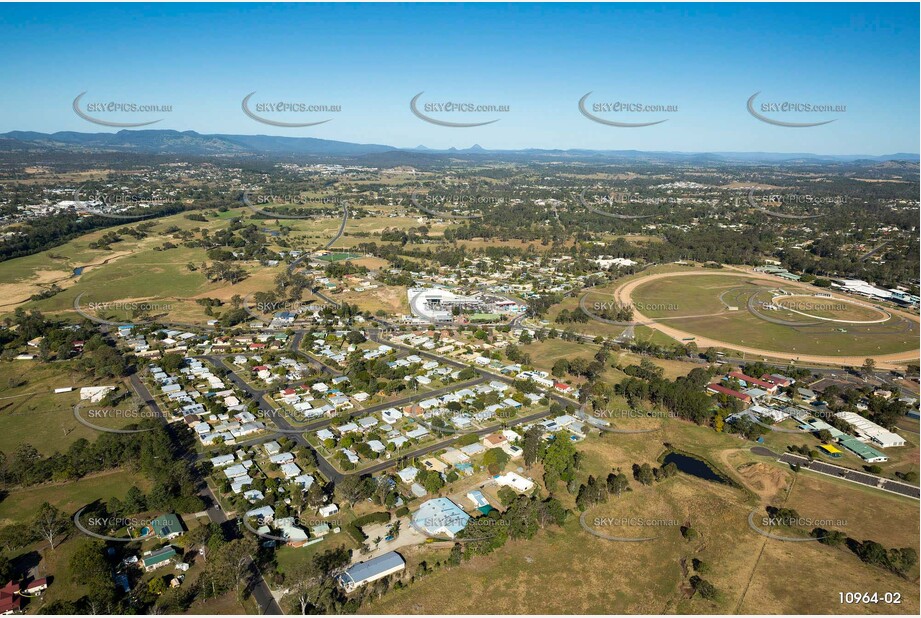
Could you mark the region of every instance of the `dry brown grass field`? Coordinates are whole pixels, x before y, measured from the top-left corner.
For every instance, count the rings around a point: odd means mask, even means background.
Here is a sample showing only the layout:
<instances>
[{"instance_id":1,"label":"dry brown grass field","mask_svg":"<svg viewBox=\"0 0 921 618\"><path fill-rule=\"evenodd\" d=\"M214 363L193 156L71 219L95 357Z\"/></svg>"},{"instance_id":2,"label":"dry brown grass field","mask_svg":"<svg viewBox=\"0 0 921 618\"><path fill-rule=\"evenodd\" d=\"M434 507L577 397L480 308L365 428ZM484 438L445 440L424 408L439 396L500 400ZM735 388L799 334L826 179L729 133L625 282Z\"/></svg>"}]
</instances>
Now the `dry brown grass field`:
<instances>
[{"instance_id":1,"label":"dry brown grass field","mask_svg":"<svg viewBox=\"0 0 921 618\"><path fill-rule=\"evenodd\" d=\"M685 451L705 457L742 487L736 488L681 474L647 488L631 480L632 491L588 511L587 523L598 517L633 517L671 519L690 524L700 536L688 543L675 526L650 527L621 526L622 537L635 536L652 530L653 541L624 543L598 538L583 530L575 516L561 528L549 527L531 540L512 542L487 556L478 556L455 567L444 567L362 609L371 613L563 613L830 613L916 613L918 608L917 569L910 580L862 563L848 549L827 547L816 542L794 543L766 539L747 528L749 511L785 500L805 517L839 517L853 524L848 532L861 539L871 538L889 546L917 546L918 515L916 502L847 483L801 473L794 484L790 469L750 453L751 443L672 419L658 432L636 435L606 435L577 444L586 457L580 476L605 475L617 466L628 472L634 461L654 464L666 441ZM838 591L901 591L903 601L900 606L844 606L839 603ZM694 557L710 567L704 577L717 587L720 596L714 603L689 594L687 568ZM411 570L421 559L436 559L418 548L409 561ZM572 509L574 499L560 486L553 492Z\"/></svg>"}]
</instances>

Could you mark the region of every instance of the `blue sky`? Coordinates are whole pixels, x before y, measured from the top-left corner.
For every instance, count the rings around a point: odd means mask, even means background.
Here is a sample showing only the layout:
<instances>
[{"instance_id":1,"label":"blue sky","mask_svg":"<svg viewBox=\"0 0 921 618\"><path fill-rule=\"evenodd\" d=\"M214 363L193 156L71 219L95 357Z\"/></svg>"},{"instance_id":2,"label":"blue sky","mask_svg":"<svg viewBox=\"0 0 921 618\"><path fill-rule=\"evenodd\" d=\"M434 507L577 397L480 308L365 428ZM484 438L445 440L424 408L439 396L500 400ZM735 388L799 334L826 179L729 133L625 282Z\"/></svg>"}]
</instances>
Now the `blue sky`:
<instances>
[{"instance_id":1,"label":"blue sky","mask_svg":"<svg viewBox=\"0 0 921 618\"><path fill-rule=\"evenodd\" d=\"M0 5L0 130L114 132L77 117L70 105L85 90L84 101L172 105L171 113L96 115L113 120L164 119L151 127L212 132L301 136L400 146L514 148L573 148L708 151L814 152L828 154L919 152L919 8L917 4L841 4L446 4L412 5L396 4ZM261 114L268 118L294 122L334 118L323 126L279 128L259 124L241 112L241 99L256 90L252 103L278 101L341 105L341 113ZM476 128L450 128L427 123L410 113L409 100L423 90L423 102L455 101L510 106L507 113L429 115L454 122L500 121ZM759 121L746 111L746 100L760 90L758 103L792 101L846 106L846 112L785 114L767 111L764 115L794 123L837 119L823 127L785 128ZM591 90L588 104L623 101L679 107L671 113L596 113L604 119L629 122L668 121L644 128L612 127L593 122L579 113L578 100Z\"/></svg>"}]
</instances>

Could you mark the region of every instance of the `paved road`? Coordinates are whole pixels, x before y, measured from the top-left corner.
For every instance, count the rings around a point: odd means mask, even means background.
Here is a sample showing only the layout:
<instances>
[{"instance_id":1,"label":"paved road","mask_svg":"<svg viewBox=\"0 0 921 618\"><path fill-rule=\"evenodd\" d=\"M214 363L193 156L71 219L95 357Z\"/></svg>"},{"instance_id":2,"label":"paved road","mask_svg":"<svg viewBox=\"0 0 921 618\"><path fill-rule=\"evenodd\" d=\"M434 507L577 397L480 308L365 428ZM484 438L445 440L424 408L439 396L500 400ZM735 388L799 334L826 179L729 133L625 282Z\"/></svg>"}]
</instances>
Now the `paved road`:
<instances>
[{"instance_id":1,"label":"paved road","mask_svg":"<svg viewBox=\"0 0 921 618\"><path fill-rule=\"evenodd\" d=\"M337 470L316 452L303 435L303 431L293 426L281 415L275 415L272 419L275 424L284 431L286 436L295 441L299 446L311 450L316 456L319 471L329 480L335 483L342 479L342 475ZM250 398L258 402L261 409L266 411L276 409L266 398L266 390L255 389L236 373L234 369L223 362L222 357L217 355L206 355L198 358L204 358L216 366L220 366L228 371L227 377ZM240 444L253 445L268 441L275 438L277 434L267 436L246 441Z\"/></svg>"},{"instance_id":2,"label":"paved road","mask_svg":"<svg viewBox=\"0 0 921 618\"><path fill-rule=\"evenodd\" d=\"M408 396L400 399L352 411L347 417L351 418L367 415L391 407L400 407L422 399L436 397L461 388L471 387L489 380L496 380L513 385L514 379L473 367L479 376L475 379ZM294 426L281 415L273 417L275 424L300 446L311 449L316 457L320 473L334 484L339 482L346 476L340 472L310 445L303 434L328 427L334 419L327 418L302 426ZM353 473L363 475L373 474L394 466L398 461L418 457L448 446L462 434L458 433L449 438L400 455L396 458ZM216 355L206 355L201 357L224 367L228 372L228 378L251 398L267 409L273 409L265 397L267 391L254 388L239 376L232 367L223 362L223 357ZM370 340L381 343L460 369L468 369L470 365L435 354L381 339L379 329L366 329ZM550 414L547 410L514 420L514 425L526 423L541 419ZM546 392L550 398L563 406L578 405L575 401L553 392ZM483 435L500 429L502 425L497 425L464 433ZM245 442L248 444L257 444L274 438L273 435ZM303 334L301 330L292 339L298 346Z\"/></svg>"},{"instance_id":3,"label":"paved road","mask_svg":"<svg viewBox=\"0 0 921 618\"><path fill-rule=\"evenodd\" d=\"M415 392L411 395L399 399L349 411L348 419L369 415L392 407L399 408L421 400L441 396L450 392L460 389L473 387L486 381L487 376L481 376L475 379L459 383L455 383L432 390L421 392ZM334 419L325 418L303 426L304 432L312 432L329 426Z\"/></svg>"},{"instance_id":4,"label":"paved road","mask_svg":"<svg viewBox=\"0 0 921 618\"><path fill-rule=\"evenodd\" d=\"M900 430L905 431L911 433L918 434L919 432L918 426L915 424L911 424L912 422L916 423L918 422L908 418L902 419L896 422L896 427Z\"/></svg>"},{"instance_id":5,"label":"paved road","mask_svg":"<svg viewBox=\"0 0 921 618\"><path fill-rule=\"evenodd\" d=\"M261 613L268 615L283 615L283 612L273 596L261 572L251 559L250 564L254 574L253 596L260 608ZM158 404L142 381L136 372L129 377L129 381L132 387L144 403L152 409L168 427L167 418ZM229 520L219 505L219 502L203 479L199 479L204 487L198 493L210 506L206 511L211 521L221 526Z\"/></svg>"},{"instance_id":6,"label":"paved road","mask_svg":"<svg viewBox=\"0 0 921 618\"><path fill-rule=\"evenodd\" d=\"M220 506L220 503L206 482L203 488L197 493L204 501L206 505L209 505L206 512L210 520L214 523L221 525L227 522L229 518Z\"/></svg>"},{"instance_id":7,"label":"paved road","mask_svg":"<svg viewBox=\"0 0 921 618\"><path fill-rule=\"evenodd\" d=\"M751 452L757 455L776 458L780 458L780 455L763 446L755 446L751 448Z\"/></svg>"},{"instance_id":8,"label":"paved road","mask_svg":"<svg viewBox=\"0 0 921 618\"><path fill-rule=\"evenodd\" d=\"M429 352L414 349L395 342L387 341L383 341L380 337L380 332L376 330L369 330L369 339L381 343L385 343L393 347L411 351L416 354L424 358L437 361L456 368L472 368L479 374L490 380L500 381L510 385L514 385L515 379L503 374L491 372L478 367L472 367L459 361ZM579 402L552 391L542 391L551 399L555 401L564 407L573 405L578 407Z\"/></svg>"},{"instance_id":9,"label":"paved road","mask_svg":"<svg viewBox=\"0 0 921 618\"><path fill-rule=\"evenodd\" d=\"M165 414L140 378L138 373L136 372L129 376L129 381L132 387L143 403L149 407L165 422L167 421Z\"/></svg>"},{"instance_id":10,"label":"paved road","mask_svg":"<svg viewBox=\"0 0 921 618\"><path fill-rule=\"evenodd\" d=\"M376 474L396 465L400 460L410 460L439 450L447 447L457 440L459 436L472 434L482 436L502 429L507 424L496 424L488 427L456 434L439 442L428 445L409 453L403 454L360 471L361 475L371 475ZM532 422L539 420L548 415L547 410L523 417L514 419L508 426L515 426Z\"/></svg>"},{"instance_id":11,"label":"paved road","mask_svg":"<svg viewBox=\"0 0 921 618\"><path fill-rule=\"evenodd\" d=\"M789 464L798 464L803 468L864 485L881 489L916 499L921 499L921 488L905 483L884 478L874 475L849 469L819 461L811 461L805 457L789 453L780 456L779 461Z\"/></svg>"},{"instance_id":12,"label":"paved road","mask_svg":"<svg viewBox=\"0 0 921 618\"><path fill-rule=\"evenodd\" d=\"M264 615L283 615L284 613L272 594L263 575L254 562L250 559L250 566L255 576L255 583L252 592L253 596L260 608L260 612Z\"/></svg>"},{"instance_id":13,"label":"paved road","mask_svg":"<svg viewBox=\"0 0 921 618\"><path fill-rule=\"evenodd\" d=\"M301 343L307 331L302 330L297 330L291 339L288 346L288 351L304 359L309 363L317 367L323 372L338 376L342 375L342 372L325 364L317 359L309 355L301 350Z\"/></svg>"},{"instance_id":14,"label":"paved road","mask_svg":"<svg viewBox=\"0 0 921 618\"><path fill-rule=\"evenodd\" d=\"M317 431L331 425L333 418L326 418L301 426L292 425L282 414L273 416L272 420L287 436L295 441L299 446L307 448L314 452L318 463L318 468L325 478L334 483L339 483L344 476L309 444L303 434L309 432ZM422 399L436 397L458 389L471 387L486 381L487 376L482 375L476 379L446 386L434 390L413 394L403 398L355 410L349 412L348 419L364 416L392 407L401 407ZM229 380L246 393L249 398L257 401L264 410L275 409L266 398L267 391L254 388L239 376L234 369L223 362L221 357L212 355L200 357L227 369ZM272 435L245 442L247 445L256 444L274 439L276 435Z\"/></svg>"}]
</instances>

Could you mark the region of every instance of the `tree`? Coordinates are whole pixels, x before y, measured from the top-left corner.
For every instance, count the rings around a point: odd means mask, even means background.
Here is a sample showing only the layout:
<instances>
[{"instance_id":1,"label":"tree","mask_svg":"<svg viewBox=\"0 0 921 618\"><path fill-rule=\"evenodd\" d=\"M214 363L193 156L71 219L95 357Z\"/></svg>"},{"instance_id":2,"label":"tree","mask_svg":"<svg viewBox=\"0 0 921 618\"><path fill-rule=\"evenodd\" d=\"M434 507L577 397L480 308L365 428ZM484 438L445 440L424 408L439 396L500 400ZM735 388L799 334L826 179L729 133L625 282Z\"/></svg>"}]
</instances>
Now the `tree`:
<instances>
[{"instance_id":1,"label":"tree","mask_svg":"<svg viewBox=\"0 0 921 618\"><path fill-rule=\"evenodd\" d=\"M320 584L320 579L321 575L313 567L312 563L296 563L295 567L287 573L285 584L288 590L288 594L295 602L300 615L307 615L308 610L315 600L316 594Z\"/></svg>"},{"instance_id":2,"label":"tree","mask_svg":"<svg viewBox=\"0 0 921 618\"><path fill-rule=\"evenodd\" d=\"M567 435L562 431L555 435L544 452L543 461L545 469L546 483L548 487L559 479L567 483L572 479L576 468L577 456L575 447Z\"/></svg>"},{"instance_id":3,"label":"tree","mask_svg":"<svg viewBox=\"0 0 921 618\"><path fill-rule=\"evenodd\" d=\"M847 539L847 535L841 531L835 530L830 530L819 528L814 528L809 535L818 540L820 543L831 546L841 546Z\"/></svg>"},{"instance_id":4,"label":"tree","mask_svg":"<svg viewBox=\"0 0 921 618\"><path fill-rule=\"evenodd\" d=\"M89 587L89 593L87 599L95 613L112 613L111 608L115 601L115 585L111 574L112 569L105 557L105 546L103 542L95 540L82 543L73 554L70 561L70 568L76 583Z\"/></svg>"},{"instance_id":5,"label":"tree","mask_svg":"<svg viewBox=\"0 0 921 618\"><path fill-rule=\"evenodd\" d=\"M356 474L345 476L336 486L336 492L347 502L354 504L373 495L375 483L372 479L360 477Z\"/></svg>"},{"instance_id":6,"label":"tree","mask_svg":"<svg viewBox=\"0 0 921 618\"><path fill-rule=\"evenodd\" d=\"M715 587L711 583L695 574L689 581L694 591L703 598L708 600L712 600L716 599L718 593Z\"/></svg>"},{"instance_id":7,"label":"tree","mask_svg":"<svg viewBox=\"0 0 921 618\"><path fill-rule=\"evenodd\" d=\"M693 528L689 526L681 526L680 531L685 540L689 541L693 541L697 539L698 535L697 531Z\"/></svg>"},{"instance_id":8,"label":"tree","mask_svg":"<svg viewBox=\"0 0 921 618\"><path fill-rule=\"evenodd\" d=\"M452 566L456 566L460 564L462 560L463 556L463 549L460 543L455 543L450 552L447 563Z\"/></svg>"},{"instance_id":9,"label":"tree","mask_svg":"<svg viewBox=\"0 0 921 618\"><path fill-rule=\"evenodd\" d=\"M526 431L524 437L523 456L526 467L530 468L539 457L540 453L542 431L539 426L534 426Z\"/></svg>"},{"instance_id":10,"label":"tree","mask_svg":"<svg viewBox=\"0 0 921 618\"><path fill-rule=\"evenodd\" d=\"M35 521L36 526L43 538L49 542L52 552L55 548L55 542L70 529L71 520L65 516L55 507L46 501L41 506Z\"/></svg>"},{"instance_id":11,"label":"tree","mask_svg":"<svg viewBox=\"0 0 921 618\"><path fill-rule=\"evenodd\" d=\"M207 562L208 557L212 550L216 550L225 542L223 534L219 524L212 522L207 525L197 527L190 530L187 535L189 542L190 548L199 547L204 561Z\"/></svg>"},{"instance_id":12,"label":"tree","mask_svg":"<svg viewBox=\"0 0 921 618\"><path fill-rule=\"evenodd\" d=\"M421 483L428 493L438 493L444 486L444 482L440 474L433 470L427 471L423 470L419 472L421 476L425 472Z\"/></svg>"},{"instance_id":13,"label":"tree","mask_svg":"<svg viewBox=\"0 0 921 618\"><path fill-rule=\"evenodd\" d=\"M487 467L491 474L499 474L510 460L510 456L503 450L499 448L491 448L483 455L483 465Z\"/></svg>"},{"instance_id":14,"label":"tree","mask_svg":"<svg viewBox=\"0 0 921 618\"><path fill-rule=\"evenodd\" d=\"M322 487L320 485L316 480L307 490L305 500L306 504L313 507L321 506L325 500L325 494Z\"/></svg>"},{"instance_id":15,"label":"tree","mask_svg":"<svg viewBox=\"0 0 921 618\"><path fill-rule=\"evenodd\" d=\"M517 492L509 487L503 487L498 490L497 494L499 499L503 506L507 507L514 503L518 496Z\"/></svg>"},{"instance_id":16,"label":"tree","mask_svg":"<svg viewBox=\"0 0 921 618\"><path fill-rule=\"evenodd\" d=\"M219 552L219 562L230 577L236 592L238 602L242 605L244 593L252 575L252 556L256 554L257 549L255 541L251 539L236 539L224 545Z\"/></svg>"},{"instance_id":17,"label":"tree","mask_svg":"<svg viewBox=\"0 0 921 618\"><path fill-rule=\"evenodd\" d=\"M158 576L151 579L148 583L148 591L155 596L159 596L163 594L168 588L164 576Z\"/></svg>"},{"instance_id":18,"label":"tree","mask_svg":"<svg viewBox=\"0 0 921 618\"><path fill-rule=\"evenodd\" d=\"M876 363L874 359L870 358L866 358L861 368L861 371L863 375L867 376L872 374L875 368Z\"/></svg>"},{"instance_id":19,"label":"tree","mask_svg":"<svg viewBox=\"0 0 921 618\"><path fill-rule=\"evenodd\" d=\"M613 473L609 474L606 480L608 493L618 496L624 492L630 490L629 485L629 481L626 475L621 472L620 469L616 469Z\"/></svg>"},{"instance_id":20,"label":"tree","mask_svg":"<svg viewBox=\"0 0 921 618\"><path fill-rule=\"evenodd\" d=\"M336 578L350 562L349 551L342 546L316 555L310 563L301 563L287 574L285 585L288 590L287 598L293 599L295 610L302 615L313 614L326 614L337 613L335 604L342 600L341 593L336 583Z\"/></svg>"},{"instance_id":21,"label":"tree","mask_svg":"<svg viewBox=\"0 0 921 618\"><path fill-rule=\"evenodd\" d=\"M181 614L187 611L195 599L195 590L191 587L187 587L169 588L157 599L155 608L148 613L159 612L165 614Z\"/></svg>"},{"instance_id":22,"label":"tree","mask_svg":"<svg viewBox=\"0 0 921 618\"><path fill-rule=\"evenodd\" d=\"M555 377L561 378L565 376L568 372L570 368L570 364L568 360L564 358L561 358L556 361L552 367L551 372Z\"/></svg>"},{"instance_id":23,"label":"tree","mask_svg":"<svg viewBox=\"0 0 921 618\"><path fill-rule=\"evenodd\" d=\"M14 579L14 572L12 564L6 556L0 555L0 581L6 582Z\"/></svg>"},{"instance_id":24,"label":"tree","mask_svg":"<svg viewBox=\"0 0 921 618\"><path fill-rule=\"evenodd\" d=\"M652 485L655 479L654 472L648 463L643 463L642 465L634 464L633 469L634 478L643 485Z\"/></svg>"},{"instance_id":25,"label":"tree","mask_svg":"<svg viewBox=\"0 0 921 618\"><path fill-rule=\"evenodd\" d=\"M183 356L177 353L169 353L164 355L163 355L159 362L159 364L164 371L171 374L175 374L178 373L183 363Z\"/></svg>"},{"instance_id":26,"label":"tree","mask_svg":"<svg viewBox=\"0 0 921 618\"><path fill-rule=\"evenodd\" d=\"M856 554L862 561L870 564L883 565L885 564L888 556L885 547L874 541L868 540L859 544L856 550Z\"/></svg>"}]
</instances>

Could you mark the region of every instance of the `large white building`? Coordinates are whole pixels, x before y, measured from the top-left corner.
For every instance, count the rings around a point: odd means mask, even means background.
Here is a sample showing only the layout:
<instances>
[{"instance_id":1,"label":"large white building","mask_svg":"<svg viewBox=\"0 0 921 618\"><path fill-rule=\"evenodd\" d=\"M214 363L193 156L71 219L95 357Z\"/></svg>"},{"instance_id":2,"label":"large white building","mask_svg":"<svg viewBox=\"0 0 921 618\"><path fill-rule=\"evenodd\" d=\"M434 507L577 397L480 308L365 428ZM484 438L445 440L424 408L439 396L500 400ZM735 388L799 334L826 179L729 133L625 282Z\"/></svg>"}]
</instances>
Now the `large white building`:
<instances>
[{"instance_id":1,"label":"large white building","mask_svg":"<svg viewBox=\"0 0 921 618\"><path fill-rule=\"evenodd\" d=\"M883 448L897 447L905 445L905 440L901 436L882 427L860 415L852 412L844 411L836 414L836 417L840 418L846 422L854 429L857 434L859 439L866 442L871 442Z\"/></svg>"},{"instance_id":2,"label":"large white building","mask_svg":"<svg viewBox=\"0 0 921 618\"><path fill-rule=\"evenodd\" d=\"M875 299L888 300L892 298L892 293L888 290L876 287L862 280L850 279L840 279L833 283L833 287L839 288L847 292Z\"/></svg>"},{"instance_id":3,"label":"large white building","mask_svg":"<svg viewBox=\"0 0 921 618\"><path fill-rule=\"evenodd\" d=\"M407 292L409 304L412 312L415 317L437 322L453 322L452 308L456 307L473 306L479 304L479 298L472 296L464 296L458 295L448 290L437 288L409 288Z\"/></svg>"},{"instance_id":4,"label":"large white building","mask_svg":"<svg viewBox=\"0 0 921 618\"><path fill-rule=\"evenodd\" d=\"M609 256L602 256L594 260L599 267L605 269L611 268L613 266L622 267L633 266L637 264L637 262L626 258L620 258Z\"/></svg>"},{"instance_id":5,"label":"large white building","mask_svg":"<svg viewBox=\"0 0 921 618\"><path fill-rule=\"evenodd\" d=\"M446 537L453 539L458 533L464 529L470 519L469 515L459 506L448 498L441 497L429 500L421 504L419 510L412 515L412 526L418 531L431 537Z\"/></svg>"}]
</instances>

